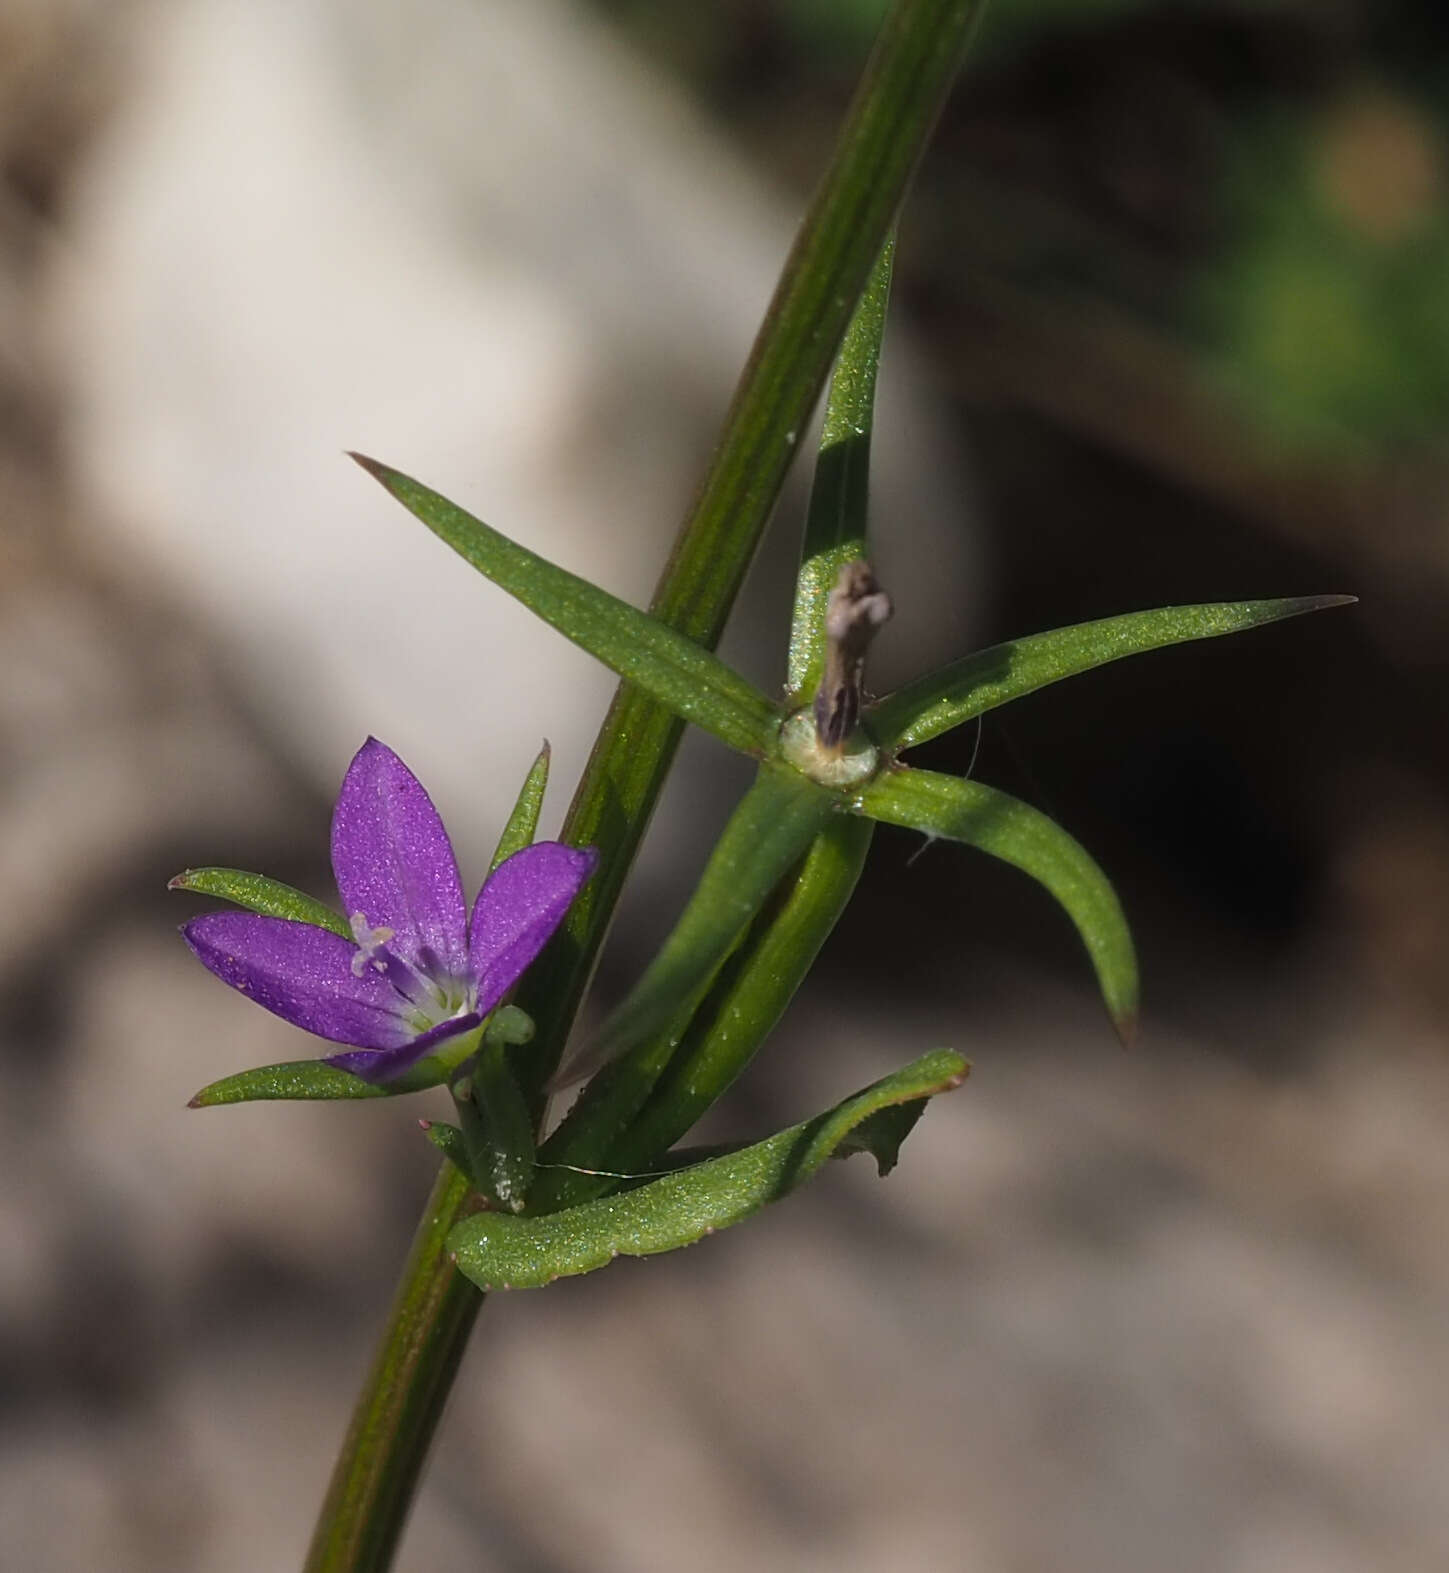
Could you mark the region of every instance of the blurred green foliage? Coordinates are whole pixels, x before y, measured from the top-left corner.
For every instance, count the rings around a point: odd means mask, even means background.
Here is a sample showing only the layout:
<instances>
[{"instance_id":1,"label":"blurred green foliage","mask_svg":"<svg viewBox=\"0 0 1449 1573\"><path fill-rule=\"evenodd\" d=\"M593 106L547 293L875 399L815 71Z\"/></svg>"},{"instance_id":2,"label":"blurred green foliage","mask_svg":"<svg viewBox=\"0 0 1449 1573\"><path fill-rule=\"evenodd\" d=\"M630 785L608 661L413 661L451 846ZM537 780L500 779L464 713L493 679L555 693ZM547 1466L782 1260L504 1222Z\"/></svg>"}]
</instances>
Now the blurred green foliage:
<instances>
[{"instance_id":1,"label":"blurred green foliage","mask_svg":"<svg viewBox=\"0 0 1449 1573\"><path fill-rule=\"evenodd\" d=\"M1292 0L995 0L979 32L974 100L956 105L916 198L907 237L913 277L932 280L933 310L951 314L956 292L999 276L1028 300L1105 310L1132 332L1157 338L1239 413L1254 443L1327 461L1411 456L1442 443L1449 421L1449 12L1443 0L1343 0L1329 7ZM816 119L831 121L850 71L869 47L887 0L726 0L704 7L675 7L658 0L594 0L737 127L745 143L789 182L808 169Z\"/></svg>"},{"instance_id":2,"label":"blurred green foliage","mask_svg":"<svg viewBox=\"0 0 1449 1573\"><path fill-rule=\"evenodd\" d=\"M1209 359L1272 439L1297 445L1370 449L1424 444L1449 429L1449 208L1444 187L1445 136L1434 114L1409 100L1378 89L1349 97L1329 110L1292 117L1251 117L1236 128L1223 188L1230 239L1201 269L1199 293Z\"/></svg>"},{"instance_id":3,"label":"blurred green foliage","mask_svg":"<svg viewBox=\"0 0 1449 1573\"><path fill-rule=\"evenodd\" d=\"M993 7L982 30L979 46L987 53L1030 38L1050 28L1088 28L1100 22L1161 4L1163 0L1008 0ZM890 0L780 0L781 18L803 45L825 49L858 51L868 46L885 13Z\"/></svg>"}]
</instances>

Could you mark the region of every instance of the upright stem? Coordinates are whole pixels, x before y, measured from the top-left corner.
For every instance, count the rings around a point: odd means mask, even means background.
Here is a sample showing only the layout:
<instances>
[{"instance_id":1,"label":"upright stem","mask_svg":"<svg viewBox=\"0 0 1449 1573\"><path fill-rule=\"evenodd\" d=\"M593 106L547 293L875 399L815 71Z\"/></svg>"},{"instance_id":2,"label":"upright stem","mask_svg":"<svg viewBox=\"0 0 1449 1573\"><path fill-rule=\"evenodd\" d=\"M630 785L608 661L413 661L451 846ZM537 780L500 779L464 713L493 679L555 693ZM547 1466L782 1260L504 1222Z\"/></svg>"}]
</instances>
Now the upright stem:
<instances>
[{"instance_id":1,"label":"upright stem","mask_svg":"<svg viewBox=\"0 0 1449 1573\"><path fill-rule=\"evenodd\" d=\"M465 1179L447 1162L438 1173L402 1273L384 1337L373 1359L322 1506L305 1566L308 1573L360 1569L385 1569L390 1565L433 1436L484 1296L457 1272L444 1244L453 1226L477 1206Z\"/></svg>"},{"instance_id":2,"label":"upright stem","mask_svg":"<svg viewBox=\"0 0 1449 1573\"><path fill-rule=\"evenodd\" d=\"M712 649L724 626L872 264L883 245L986 0L898 0L882 29L828 170L802 225L730 408L718 447L657 587L651 608L656 615ZM413 1244L381 1346L364 1386L319 1519L304 1573L384 1573L390 1565L427 1452L482 1297L453 1271L442 1249L448 1232L471 1206L465 1187L444 1169ZM600 868L520 992L520 1002L538 1023L529 1099L541 1116L545 1085L557 1066L631 864L674 757L683 724L627 684L621 684L607 714L564 825L564 839L600 848Z\"/></svg>"},{"instance_id":3,"label":"upright stem","mask_svg":"<svg viewBox=\"0 0 1449 1573\"><path fill-rule=\"evenodd\" d=\"M650 604L654 614L711 649L716 645L868 277L882 249L987 0L898 0L886 19L849 110L832 160L805 216L727 414L720 440ZM599 870L566 919L565 943L552 948L530 972L523 1002L539 1023L539 1052L532 1061L536 1097L556 1068L627 873L678 745L683 723L625 682L619 685L574 800L566 833L604 851Z\"/></svg>"}]
</instances>

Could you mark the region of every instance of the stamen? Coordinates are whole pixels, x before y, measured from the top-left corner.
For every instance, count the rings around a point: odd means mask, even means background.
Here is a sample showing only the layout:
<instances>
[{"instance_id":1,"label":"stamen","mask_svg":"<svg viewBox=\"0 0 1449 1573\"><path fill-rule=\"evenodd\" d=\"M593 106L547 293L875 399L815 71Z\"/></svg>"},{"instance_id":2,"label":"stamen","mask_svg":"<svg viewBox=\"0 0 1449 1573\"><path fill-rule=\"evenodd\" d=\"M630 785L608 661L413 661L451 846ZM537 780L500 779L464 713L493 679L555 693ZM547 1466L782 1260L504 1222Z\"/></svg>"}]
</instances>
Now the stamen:
<instances>
[{"instance_id":1,"label":"stamen","mask_svg":"<svg viewBox=\"0 0 1449 1573\"><path fill-rule=\"evenodd\" d=\"M409 1008L405 1015L409 1025L418 1033L465 1011L469 1004L465 991L459 993L387 947L396 932L386 927L371 928L365 913L352 913L349 922L359 948L351 963L354 976L360 977L369 966L385 977Z\"/></svg>"},{"instance_id":2,"label":"stamen","mask_svg":"<svg viewBox=\"0 0 1449 1573\"><path fill-rule=\"evenodd\" d=\"M359 911L351 914L349 920L354 938L359 948L358 954L352 958L351 967L354 976L361 977L368 964L372 963L380 970L387 970L377 953L394 937L394 930L386 927L371 928L365 914Z\"/></svg>"}]
</instances>

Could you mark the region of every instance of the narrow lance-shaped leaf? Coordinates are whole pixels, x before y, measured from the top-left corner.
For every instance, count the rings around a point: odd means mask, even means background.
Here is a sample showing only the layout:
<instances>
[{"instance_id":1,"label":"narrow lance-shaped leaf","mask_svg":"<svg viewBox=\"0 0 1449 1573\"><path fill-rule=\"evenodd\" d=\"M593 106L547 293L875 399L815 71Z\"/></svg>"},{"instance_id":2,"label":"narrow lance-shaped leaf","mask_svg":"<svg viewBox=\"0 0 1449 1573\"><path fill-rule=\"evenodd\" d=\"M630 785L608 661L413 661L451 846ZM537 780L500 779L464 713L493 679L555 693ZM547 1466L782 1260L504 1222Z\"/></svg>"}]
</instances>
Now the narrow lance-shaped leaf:
<instances>
[{"instance_id":1,"label":"narrow lance-shaped leaf","mask_svg":"<svg viewBox=\"0 0 1449 1573\"><path fill-rule=\"evenodd\" d=\"M1138 1004L1138 978L1134 947L1120 903L1107 877L1080 844L1050 818L1025 803L981 783L921 770L898 768L876 779L860 797L860 810L874 819L968 844L1016 866L1045 886L1067 911L1087 947L1110 1016L1124 1040L1133 1034Z\"/></svg>"},{"instance_id":2,"label":"narrow lance-shaped leaf","mask_svg":"<svg viewBox=\"0 0 1449 1573\"><path fill-rule=\"evenodd\" d=\"M392 1082L371 1084L351 1072L317 1059L272 1064L238 1072L208 1084L191 1099L189 1107L200 1108L255 1101L290 1101L352 1100L403 1095L427 1090L443 1082L452 1066L435 1056L426 1056Z\"/></svg>"},{"instance_id":3,"label":"narrow lance-shaped leaf","mask_svg":"<svg viewBox=\"0 0 1449 1573\"><path fill-rule=\"evenodd\" d=\"M779 717L769 699L705 648L663 622L522 547L413 478L356 453L352 457L426 525L475 568L609 668L641 688L675 714L705 729L738 751L762 755L773 740Z\"/></svg>"},{"instance_id":4,"label":"narrow lance-shaped leaf","mask_svg":"<svg viewBox=\"0 0 1449 1573\"><path fill-rule=\"evenodd\" d=\"M950 1051L936 1051L876 1083L826 1113L734 1153L655 1179L633 1190L551 1214L521 1218L489 1213L477 1214L455 1227L447 1242L461 1271L481 1288L537 1288L561 1277L593 1271L621 1255L644 1256L680 1248L740 1221L799 1186L839 1151L870 1149L884 1174L909 1123L868 1123L883 1110L920 1101L958 1086L968 1072L967 1062Z\"/></svg>"},{"instance_id":5,"label":"narrow lance-shaped leaf","mask_svg":"<svg viewBox=\"0 0 1449 1573\"><path fill-rule=\"evenodd\" d=\"M1353 603L1353 596L1325 595L1306 597L1168 607L1074 625L990 647L966 657L881 699L864 717L873 736L884 747L901 750L923 743L981 714L1042 687L1122 658L1175 644L1236 633L1309 612Z\"/></svg>"},{"instance_id":6,"label":"narrow lance-shaped leaf","mask_svg":"<svg viewBox=\"0 0 1449 1573\"><path fill-rule=\"evenodd\" d=\"M490 863L490 872L495 870L510 857L534 841L548 780L551 757L550 745L545 741L526 775L518 796L502 831Z\"/></svg>"},{"instance_id":7,"label":"narrow lance-shaped leaf","mask_svg":"<svg viewBox=\"0 0 1449 1573\"><path fill-rule=\"evenodd\" d=\"M895 243L893 234L881 251L845 336L830 382L807 515L789 647L787 687L795 704L805 701L819 683L824 664L826 604L844 563L867 556L866 538L870 449L876 377L889 296Z\"/></svg>"},{"instance_id":8,"label":"narrow lance-shaped leaf","mask_svg":"<svg viewBox=\"0 0 1449 1573\"><path fill-rule=\"evenodd\" d=\"M579 1079L678 1021L680 1027L769 895L837 808L832 796L793 772L768 765L762 768L727 824L680 919L643 976L606 1023L594 1044L565 1070L565 1084Z\"/></svg>"},{"instance_id":9,"label":"narrow lance-shaped leaf","mask_svg":"<svg viewBox=\"0 0 1449 1573\"><path fill-rule=\"evenodd\" d=\"M837 815L819 832L798 869L788 877L777 900L764 908L735 952L726 961L674 1049L671 1043L658 1044L659 1056L647 1055L638 1072L651 1091L636 1120L616 1119L614 1132L603 1126L603 1101L585 1094L541 1150L539 1172L529 1199L534 1212L549 1212L613 1189L618 1182L609 1175L579 1174L570 1165L626 1173L657 1166L666 1150L683 1137L746 1067L787 1006L844 909L860 875L874 831L874 823L851 815ZM626 1074L634 1065L633 1054L598 1079ZM644 1101L635 1093L624 1100L631 1112Z\"/></svg>"},{"instance_id":10,"label":"narrow lance-shaped leaf","mask_svg":"<svg viewBox=\"0 0 1449 1573\"><path fill-rule=\"evenodd\" d=\"M358 1099L391 1096L410 1089L397 1084L373 1085L350 1073L314 1059L263 1066L231 1075L207 1085L190 1100L191 1108L212 1107L251 1101Z\"/></svg>"},{"instance_id":11,"label":"narrow lance-shaped leaf","mask_svg":"<svg viewBox=\"0 0 1449 1573\"><path fill-rule=\"evenodd\" d=\"M306 923L328 929L347 939L353 938L350 926L343 916L322 902L290 886L257 874L222 867L207 867L187 870L168 881L168 889L185 891L226 900L262 915Z\"/></svg>"}]
</instances>

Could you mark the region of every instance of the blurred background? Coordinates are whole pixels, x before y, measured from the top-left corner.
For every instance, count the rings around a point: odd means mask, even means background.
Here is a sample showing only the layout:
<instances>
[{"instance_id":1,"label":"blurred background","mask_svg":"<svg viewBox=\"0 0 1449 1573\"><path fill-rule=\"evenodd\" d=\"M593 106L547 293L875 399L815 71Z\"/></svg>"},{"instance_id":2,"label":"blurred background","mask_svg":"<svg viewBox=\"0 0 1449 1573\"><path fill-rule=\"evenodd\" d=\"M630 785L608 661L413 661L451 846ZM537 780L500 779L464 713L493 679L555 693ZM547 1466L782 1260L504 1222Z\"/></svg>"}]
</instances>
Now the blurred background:
<instances>
[{"instance_id":1,"label":"blurred background","mask_svg":"<svg viewBox=\"0 0 1449 1573\"><path fill-rule=\"evenodd\" d=\"M1060 817L1116 879L1142 949L1146 1010L1138 1047L1115 1045L1075 938L1043 892L979 856L883 831L856 902L774 1042L714 1120L722 1136L773 1130L941 1042L974 1059L970 1084L929 1111L887 1184L856 1163L704 1248L489 1303L401 1555L401 1570L877 1569L1105 1573L1437 1573L1449 1557L1449 816L1442 686L1449 644L1449 15L1437 0L994 0L903 223L876 472L877 563L899 609L879 648L878 687L994 639L1158 603L1354 591L1358 607L1106 668L987 718L975 771ZM185 1109L198 1085L305 1045L196 967L174 932L196 906L163 887L186 864L252 866L326 895L329 803L354 748L374 731L431 787L475 886L506 805L544 733L557 761L545 829L557 826L611 680L449 556L340 455L360 447L419 475L538 550L640 601L648 596L883 8L879 1L292 0L0 0L0 1056L0 1515L7 1568L233 1572L296 1567L434 1161L402 1105ZM619 995L668 924L743 780L738 760L691 739L601 971L600 1001ZM778 685L800 488L784 504L727 649L762 684ZM920 762L964 771L977 741L967 732L921 750Z\"/></svg>"}]
</instances>

